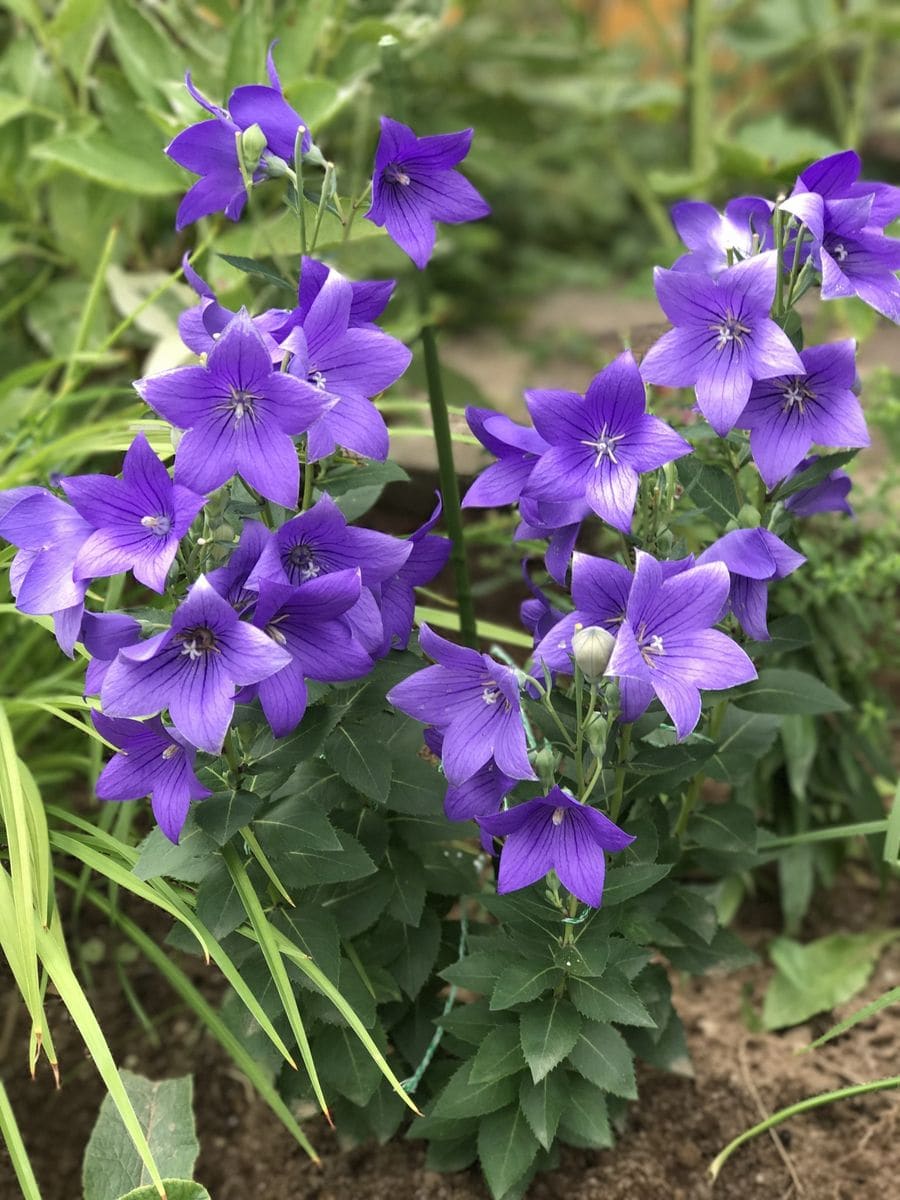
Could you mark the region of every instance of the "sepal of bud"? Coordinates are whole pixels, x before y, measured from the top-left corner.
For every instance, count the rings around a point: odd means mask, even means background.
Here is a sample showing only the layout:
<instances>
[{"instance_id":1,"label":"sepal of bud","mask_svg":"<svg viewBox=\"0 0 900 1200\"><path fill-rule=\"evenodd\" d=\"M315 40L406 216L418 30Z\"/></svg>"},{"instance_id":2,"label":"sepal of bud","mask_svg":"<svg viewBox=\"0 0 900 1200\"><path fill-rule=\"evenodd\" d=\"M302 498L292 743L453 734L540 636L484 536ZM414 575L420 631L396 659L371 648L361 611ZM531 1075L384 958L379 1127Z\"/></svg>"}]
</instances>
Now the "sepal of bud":
<instances>
[{"instance_id":1,"label":"sepal of bud","mask_svg":"<svg viewBox=\"0 0 900 1200\"><path fill-rule=\"evenodd\" d=\"M747 504L742 507L739 512L737 518L739 528L750 529L759 527L761 523L761 516L758 510L754 506Z\"/></svg>"},{"instance_id":2,"label":"sepal of bud","mask_svg":"<svg viewBox=\"0 0 900 1200\"><path fill-rule=\"evenodd\" d=\"M246 183L250 181L259 167L261 157L266 148L266 137L259 125L254 123L242 131L236 138L241 169Z\"/></svg>"},{"instance_id":3,"label":"sepal of bud","mask_svg":"<svg viewBox=\"0 0 900 1200\"><path fill-rule=\"evenodd\" d=\"M577 627L572 639L572 648L574 660L588 683L595 683L602 679L610 660L615 643L615 637L600 626Z\"/></svg>"}]
</instances>

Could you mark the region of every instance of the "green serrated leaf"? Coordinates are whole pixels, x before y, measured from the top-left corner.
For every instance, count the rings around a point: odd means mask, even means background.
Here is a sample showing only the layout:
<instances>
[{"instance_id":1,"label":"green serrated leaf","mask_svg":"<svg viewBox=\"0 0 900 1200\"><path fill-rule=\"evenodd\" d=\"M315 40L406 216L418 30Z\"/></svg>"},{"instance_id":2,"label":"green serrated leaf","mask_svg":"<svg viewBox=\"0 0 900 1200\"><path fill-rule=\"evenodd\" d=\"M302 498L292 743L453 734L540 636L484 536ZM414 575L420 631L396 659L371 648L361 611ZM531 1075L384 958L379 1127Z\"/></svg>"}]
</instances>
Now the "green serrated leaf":
<instances>
[{"instance_id":1,"label":"green serrated leaf","mask_svg":"<svg viewBox=\"0 0 900 1200\"><path fill-rule=\"evenodd\" d=\"M403 991L412 999L416 997L430 974L436 962L441 940L441 924L437 916L429 909L424 910L419 926L400 925L396 940L400 952L387 964Z\"/></svg>"},{"instance_id":2,"label":"green serrated leaf","mask_svg":"<svg viewBox=\"0 0 900 1200\"><path fill-rule=\"evenodd\" d=\"M521 1047L535 1083L541 1080L568 1055L577 1041L581 1026L581 1018L569 1000L555 995L529 1007L520 1016L520 1031Z\"/></svg>"},{"instance_id":3,"label":"green serrated leaf","mask_svg":"<svg viewBox=\"0 0 900 1200\"><path fill-rule=\"evenodd\" d=\"M549 1150L552 1146L561 1117L568 1103L568 1085L569 1077L563 1069L555 1069L536 1083L525 1076L521 1080L519 1094L519 1104L534 1135L545 1150Z\"/></svg>"},{"instance_id":4,"label":"green serrated leaf","mask_svg":"<svg viewBox=\"0 0 900 1200\"><path fill-rule=\"evenodd\" d=\"M751 712L782 714L802 714L817 715L826 713L847 711L849 707L845 701L816 677L794 669L768 668L760 671L758 679L737 689L734 694L740 707Z\"/></svg>"},{"instance_id":5,"label":"green serrated leaf","mask_svg":"<svg viewBox=\"0 0 900 1200\"><path fill-rule=\"evenodd\" d=\"M678 460L677 467L678 476L686 496L719 528L723 527L739 512L740 504L733 479L724 471L717 467L702 463L696 455L689 455Z\"/></svg>"},{"instance_id":6,"label":"green serrated leaf","mask_svg":"<svg viewBox=\"0 0 900 1200\"><path fill-rule=\"evenodd\" d=\"M608 1149L614 1144L608 1116L606 1096L603 1091L588 1080L570 1074L565 1082L566 1102L559 1128L560 1139L579 1148L590 1149Z\"/></svg>"},{"instance_id":7,"label":"green serrated leaf","mask_svg":"<svg viewBox=\"0 0 900 1200\"><path fill-rule=\"evenodd\" d=\"M205 1187L198 1183L186 1180L164 1179L163 1183L167 1200L211 1200L210 1194ZM159 1191L152 1185L136 1189L123 1196L118 1200L159 1200Z\"/></svg>"},{"instance_id":8,"label":"green serrated leaf","mask_svg":"<svg viewBox=\"0 0 900 1200\"><path fill-rule=\"evenodd\" d=\"M608 970L599 978L583 979L573 978L569 984L569 993L574 1004L580 1013L591 1020L639 1026L654 1027L655 1023L632 985L620 970L613 968Z\"/></svg>"},{"instance_id":9,"label":"green serrated leaf","mask_svg":"<svg viewBox=\"0 0 900 1200\"><path fill-rule=\"evenodd\" d=\"M383 803L387 800L391 789L392 765L390 753L384 745L374 739L360 723L339 724L329 736L325 743L324 751L327 762L354 788L370 799Z\"/></svg>"},{"instance_id":10,"label":"green serrated leaf","mask_svg":"<svg viewBox=\"0 0 900 1200\"><path fill-rule=\"evenodd\" d=\"M627 1099L635 1099L637 1095L632 1054L620 1033L610 1025L591 1021L584 1021L576 1043L567 1060L577 1072L597 1087Z\"/></svg>"},{"instance_id":11,"label":"green serrated leaf","mask_svg":"<svg viewBox=\"0 0 900 1200\"><path fill-rule=\"evenodd\" d=\"M491 996L490 1003L491 1010L500 1010L532 1000L556 984L562 974L555 965L547 966L514 963L504 968L498 977Z\"/></svg>"},{"instance_id":12,"label":"green serrated leaf","mask_svg":"<svg viewBox=\"0 0 900 1200\"><path fill-rule=\"evenodd\" d=\"M221 253L217 255L231 266L244 273L264 279L267 283L290 292L295 296L297 291L296 284L279 274L274 265L249 257Z\"/></svg>"},{"instance_id":13,"label":"green serrated leaf","mask_svg":"<svg viewBox=\"0 0 900 1200\"><path fill-rule=\"evenodd\" d=\"M603 893L603 904L607 909L647 890L669 874L672 869L672 864L637 864L632 866L614 867L608 871Z\"/></svg>"},{"instance_id":14,"label":"green serrated leaf","mask_svg":"<svg viewBox=\"0 0 900 1200\"><path fill-rule=\"evenodd\" d=\"M501 1025L488 1033L482 1041L472 1063L470 1079L474 1083L484 1083L496 1080L523 1070L526 1065L519 1036L519 1032L515 1025L510 1023Z\"/></svg>"},{"instance_id":15,"label":"green serrated leaf","mask_svg":"<svg viewBox=\"0 0 900 1200\"><path fill-rule=\"evenodd\" d=\"M517 1079L513 1076L506 1076L498 1080L476 1084L470 1082L471 1061L464 1063L452 1077L438 1097L428 1118L455 1119L481 1116L502 1108L514 1100L518 1090Z\"/></svg>"},{"instance_id":16,"label":"green serrated leaf","mask_svg":"<svg viewBox=\"0 0 900 1200\"><path fill-rule=\"evenodd\" d=\"M225 844L238 830L249 823L263 803L264 798L249 791L232 791L216 794L194 807L193 812L197 826L220 846Z\"/></svg>"},{"instance_id":17,"label":"green serrated leaf","mask_svg":"<svg viewBox=\"0 0 900 1200\"><path fill-rule=\"evenodd\" d=\"M495 1200L501 1200L510 1189L526 1174L539 1150L539 1144L518 1104L484 1117L480 1124L478 1136L478 1153L485 1178Z\"/></svg>"},{"instance_id":18,"label":"green serrated leaf","mask_svg":"<svg viewBox=\"0 0 900 1200\"><path fill-rule=\"evenodd\" d=\"M377 1065L352 1031L345 1026L331 1026L317 1035L313 1050L314 1056L324 1084L338 1092L357 1105L366 1105L375 1093L381 1078L381 1074ZM382 1034L378 1040L383 1051L385 1047L385 1040Z\"/></svg>"}]
</instances>

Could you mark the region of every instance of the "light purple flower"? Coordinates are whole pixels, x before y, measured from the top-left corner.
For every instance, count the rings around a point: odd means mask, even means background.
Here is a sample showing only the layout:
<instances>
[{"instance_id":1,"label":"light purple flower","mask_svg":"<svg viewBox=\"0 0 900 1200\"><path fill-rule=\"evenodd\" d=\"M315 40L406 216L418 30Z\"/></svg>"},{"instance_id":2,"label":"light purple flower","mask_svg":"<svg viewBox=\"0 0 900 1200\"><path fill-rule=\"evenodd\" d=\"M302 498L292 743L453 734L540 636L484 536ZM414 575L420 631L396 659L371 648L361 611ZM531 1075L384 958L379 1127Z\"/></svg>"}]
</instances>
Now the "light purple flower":
<instances>
[{"instance_id":1,"label":"light purple flower","mask_svg":"<svg viewBox=\"0 0 900 1200\"><path fill-rule=\"evenodd\" d=\"M459 785L448 784L444 800L444 810L448 819L456 821L469 820L498 810L504 797L516 786L518 780L504 774L492 758L468 779ZM443 736L435 727L429 727L424 730L424 739L430 751L439 757L443 755Z\"/></svg>"},{"instance_id":2,"label":"light purple flower","mask_svg":"<svg viewBox=\"0 0 900 1200\"><path fill-rule=\"evenodd\" d=\"M276 331L276 339L282 343L295 327L303 325L322 289L334 272L323 262L304 255L302 259L297 306L285 314L284 322ZM384 312L396 286L396 280L350 281L351 299L349 314L349 327L373 328L376 321Z\"/></svg>"},{"instance_id":3,"label":"light purple flower","mask_svg":"<svg viewBox=\"0 0 900 1200\"><path fill-rule=\"evenodd\" d=\"M584 397L571 392L546 390L526 392L526 399L536 430L551 447L541 455L524 488L526 495L541 501L584 500L597 515L622 532L630 531L640 475L691 452L690 444L658 418L646 413L646 397L641 375L630 352L622 353L592 380Z\"/></svg>"},{"instance_id":4,"label":"light purple flower","mask_svg":"<svg viewBox=\"0 0 900 1200\"><path fill-rule=\"evenodd\" d=\"M91 718L99 733L119 749L100 774L95 787L97 798L106 801L123 801L139 799L149 795L155 819L168 839L177 844L192 800L201 800L213 794L200 784L194 770L194 749L183 741L176 731L168 729L158 717L144 722L112 718L95 711Z\"/></svg>"},{"instance_id":5,"label":"light purple flower","mask_svg":"<svg viewBox=\"0 0 900 1200\"><path fill-rule=\"evenodd\" d=\"M519 512L522 519L514 534L514 541L547 539L548 544L545 554L545 564L550 575L558 584L565 585L570 562L582 523L592 512L584 501L540 501L523 495L519 502Z\"/></svg>"},{"instance_id":6,"label":"light purple flower","mask_svg":"<svg viewBox=\"0 0 900 1200\"><path fill-rule=\"evenodd\" d=\"M164 591L166 578L182 538L205 502L202 496L173 483L165 467L153 452L145 436L139 433L124 457L121 479L104 475L83 475L64 478L61 485L72 505L94 530L80 548L74 564L74 579L85 580L119 574L130 570L142 584L160 593Z\"/></svg>"},{"instance_id":7,"label":"light purple flower","mask_svg":"<svg viewBox=\"0 0 900 1200\"><path fill-rule=\"evenodd\" d=\"M803 364L787 336L768 316L775 293L775 255L771 251L736 264L712 279L691 272L656 269L654 275L658 300L675 327L663 335L650 349L641 363L641 375L650 383L673 387L695 387L699 408L722 437L733 427L747 402L753 381L788 374L803 374Z\"/></svg>"},{"instance_id":8,"label":"light purple flower","mask_svg":"<svg viewBox=\"0 0 900 1200\"><path fill-rule=\"evenodd\" d=\"M170 628L138 645L120 649L103 682L101 697L103 711L111 716L138 717L156 714L167 708L177 731L193 745L218 754L233 715L236 686L259 682L288 665L292 656L259 629L241 621L228 602L216 593L204 576L200 576L181 605L175 610Z\"/></svg>"},{"instance_id":9,"label":"light purple flower","mask_svg":"<svg viewBox=\"0 0 900 1200\"><path fill-rule=\"evenodd\" d=\"M353 636L349 626L342 618L358 601L361 589L359 570L345 570L311 579L300 588L262 580L252 622L290 655L290 662L280 670L262 680L257 686L264 714L276 736L285 736L297 726L305 713L307 702L306 678L333 684L359 678L371 671L373 660Z\"/></svg>"},{"instance_id":10,"label":"light purple flower","mask_svg":"<svg viewBox=\"0 0 900 1200\"><path fill-rule=\"evenodd\" d=\"M449 642L421 624L419 637L421 648L437 664L415 673L393 688L387 695L388 701L401 711L424 723L436 726L443 737L443 766L450 784L459 785L470 779L493 758L499 770L515 780L536 778L528 760L516 673L487 655Z\"/></svg>"},{"instance_id":11,"label":"light purple flower","mask_svg":"<svg viewBox=\"0 0 900 1200\"><path fill-rule=\"evenodd\" d=\"M381 119L381 135L375 158L372 186L372 203L366 217L376 225L385 227L395 243L403 249L420 269L424 269L432 253L435 240L435 222L461 223L486 217L492 210L479 193L455 168L468 155L473 135L473 129L419 138L411 128L384 115Z\"/></svg>"},{"instance_id":12,"label":"light purple flower","mask_svg":"<svg viewBox=\"0 0 900 1200\"><path fill-rule=\"evenodd\" d=\"M756 678L755 667L742 649L724 633L711 628L724 610L730 590L730 577L724 562L692 567L666 579L661 564L651 556L638 550L636 572L606 674L620 679L623 721L635 721L656 695L672 719L679 739L685 738L695 728L700 716L700 690L728 689Z\"/></svg>"},{"instance_id":13,"label":"light purple flower","mask_svg":"<svg viewBox=\"0 0 900 1200\"><path fill-rule=\"evenodd\" d=\"M477 823L489 834L505 838L500 858L497 891L501 894L527 887L545 877L551 870L555 871L561 883L582 902L593 907L601 906L606 869L605 852L621 852L634 841L634 837L626 833L601 812L579 802L559 787L555 787L545 796L537 797L493 816L480 816Z\"/></svg>"},{"instance_id":14,"label":"light purple flower","mask_svg":"<svg viewBox=\"0 0 900 1200\"><path fill-rule=\"evenodd\" d=\"M207 573L207 580L217 593L227 600L236 611L243 613L256 602L256 587L248 587L248 580L256 567L264 549L272 540L272 533L260 521L244 520L239 541L224 565Z\"/></svg>"},{"instance_id":15,"label":"light purple flower","mask_svg":"<svg viewBox=\"0 0 900 1200\"><path fill-rule=\"evenodd\" d=\"M518 424L505 415L492 410L469 406L466 410L466 420L473 434L498 460L483 470L466 492L462 507L495 507L517 503L540 456L550 448L547 442L532 428Z\"/></svg>"},{"instance_id":16,"label":"light purple flower","mask_svg":"<svg viewBox=\"0 0 900 1200\"><path fill-rule=\"evenodd\" d=\"M139 622L126 614L114 612L95 612L84 611L78 637L91 657L86 670L84 694L88 696L99 695L105 676L119 649L136 644L141 640L141 627Z\"/></svg>"},{"instance_id":17,"label":"light purple flower","mask_svg":"<svg viewBox=\"0 0 900 1200\"><path fill-rule=\"evenodd\" d=\"M532 597L525 600L520 604L520 618L522 625L533 635L535 647L543 638L566 615L555 606L545 592L531 578L528 568L528 560L524 559L521 564L523 577Z\"/></svg>"},{"instance_id":18,"label":"light purple flower","mask_svg":"<svg viewBox=\"0 0 900 1200\"><path fill-rule=\"evenodd\" d=\"M700 555L697 561L698 566L714 562L724 562L731 576L731 587L727 604L746 633L757 640L769 640L766 617L769 583L786 577L807 561L805 557L792 549L768 530L759 527L751 529L738 529L725 534Z\"/></svg>"},{"instance_id":19,"label":"light purple flower","mask_svg":"<svg viewBox=\"0 0 900 1200\"><path fill-rule=\"evenodd\" d=\"M187 281L199 297L200 303L182 312L178 319L179 333L185 345L198 355L208 354L214 347L221 334L237 314L220 303L211 287L190 264L189 257L186 253L182 259L182 269ZM251 318L253 324L263 337L274 362L280 362L282 353L273 336L274 332L280 329L289 315L289 311L282 309L269 309Z\"/></svg>"},{"instance_id":20,"label":"light purple flower","mask_svg":"<svg viewBox=\"0 0 900 1200\"><path fill-rule=\"evenodd\" d=\"M296 506L299 487L299 463L293 437L308 430L334 400L306 382L275 370L262 337L243 308L228 326L209 355L206 365L179 368L137 381L134 386L143 399L165 419L186 432L176 447L175 480L198 492L209 493L238 474L265 497L287 507Z\"/></svg>"},{"instance_id":21,"label":"light purple flower","mask_svg":"<svg viewBox=\"0 0 900 1200\"><path fill-rule=\"evenodd\" d=\"M714 277L734 262L773 248L772 216L773 204L762 197L748 196L730 200L722 214L706 202L684 201L672 206L671 217L677 232L689 251L673 263L673 269L697 271ZM729 263L729 250L734 257Z\"/></svg>"},{"instance_id":22,"label":"light purple flower","mask_svg":"<svg viewBox=\"0 0 900 1200\"><path fill-rule=\"evenodd\" d=\"M405 345L372 325L356 326L350 323L354 297L351 282L335 271L331 271L312 301L302 324L294 327L283 342L284 349L292 354L287 372L316 390L323 399L323 412L309 429L308 454L312 462L331 455L339 445L365 456L382 461L387 457L389 446L387 429L381 415L371 402L372 398L396 382L410 364L412 354Z\"/></svg>"},{"instance_id":23,"label":"light purple flower","mask_svg":"<svg viewBox=\"0 0 900 1200\"><path fill-rule=\"evenodd\" d=\"M438 493L437 503L429 519L410 535L411 550L408 557L397 572L386 579L375 589L384 627L384 653L391 649L403 649L407 647L414 620L415 600L415 588L428 584L443 570L452 549L449 539L431 533L442 513L441 497Z\"/></svg>"},{"instance_id":24,"label":"light purple flower","mask_svg":"<svg viewBox=\"0 0 900 1200\"><path fill-rule=\"evenodd\" d=\"M828 511L837 511L853 517L854 511L847 498L852 488L852 482L848 473L836 468L824 480L791 494L784 502L785 507L794 517L805 517ZM803 460L789 478L797 476L819 461L820 456L814 455Z\"/></svg>"},{"instance_id":25,"label":"light purple flower","mask_svg":"<svg viewBox=\"0 0 900 1200\"><path fill-rule=\"evenodd\" d=\"M764 380L754 384L747 405L736 424L749 430L751 451L762 478L770 490L793 470L814 444L838 447L860 447L869 445L870 441L861 407L853 389L856 380L855 341L848 340L807 348L799 353L805 373Z\"/></svg>"}]
</instances>

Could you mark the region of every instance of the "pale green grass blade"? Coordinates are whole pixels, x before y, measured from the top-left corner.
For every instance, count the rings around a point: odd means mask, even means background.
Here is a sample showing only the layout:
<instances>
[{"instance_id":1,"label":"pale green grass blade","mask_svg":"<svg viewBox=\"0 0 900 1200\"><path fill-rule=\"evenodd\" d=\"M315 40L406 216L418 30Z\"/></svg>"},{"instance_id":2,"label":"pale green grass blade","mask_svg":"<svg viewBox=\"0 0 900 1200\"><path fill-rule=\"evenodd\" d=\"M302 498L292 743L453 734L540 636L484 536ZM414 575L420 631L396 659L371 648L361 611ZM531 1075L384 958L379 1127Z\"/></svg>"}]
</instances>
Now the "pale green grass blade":
<instances>
[{"instance_id":1,"label":"pale green grass blade","mask_svg":"<svg viewBox=\"0 0 900 1200\"><path fill-rule=\"evenodd\" d=\"M282 898L294 908L294 901L280 880L250 827L242 827L239 832L248 849L272 885Z\"/></svg>"},{"instance_id":2,"label":"pale green grass blade","mask_svg":"<svg viewBox=\"0 0 900 1200\"><path fill-rule=\"evenodd\" d=\"M895 987L855 1012L831 1028L824 1034L800 1051L804 1053L816 1048L839 1036L860 1022L866 1020L892 1004L900 1002L900 987Z\"/></svg>"},{"instance_id":3,"label":"pale green grass blade","mask_svg":"<svg viewBox=\"0 0 900 1200\"><path fill-rule=\"evenodd\" d=\"M40 1191L32 1167L4 1086L0 1080L0 1132L6 1145L15 1175L21 1190L23 1200L41 1200Z\"/></svg>"},{"instance_id":4,"label":"pale green grass blade","mask_svg":"<svg viewBox=\"0 0 900 1200\"><path fill-rule=\"evenodd\" d=\"M314 1063L308 1039L291 983L287 974L275 936L277 932L269 923L256 892L243 864L232 846L226 845L222 850L225 862L255 934L298 1047L318 1102L327 1120L332 1123L328 1107Z\"/></svg>"},{"instance_id":5,"label":"pale green grass blade","mask_svg":"<svg viewBox=\"0 0 900 1200\"><path fill-rule=\"evenodd\" d=\"M533 639L525 632L491 622L479 621L477 625L478 636L485 640L525 648L530 651L533 647ZM423 621L440 629L459 631L458 614L453 610L443 610L428 606L417 605L415 611L417 623Z\"/></svg>"},{"instance_id":6,"label":"pale green grass blade","mask_svg":"<svg viewBox=\"0 0 900 1200\"><path fill-rule=\"evenodd\" d=\"M884 861L894 867L900 866L900 782L898 782L894 795L892 806L888 819L883 855Z\"/></svg>"}]
</instances>

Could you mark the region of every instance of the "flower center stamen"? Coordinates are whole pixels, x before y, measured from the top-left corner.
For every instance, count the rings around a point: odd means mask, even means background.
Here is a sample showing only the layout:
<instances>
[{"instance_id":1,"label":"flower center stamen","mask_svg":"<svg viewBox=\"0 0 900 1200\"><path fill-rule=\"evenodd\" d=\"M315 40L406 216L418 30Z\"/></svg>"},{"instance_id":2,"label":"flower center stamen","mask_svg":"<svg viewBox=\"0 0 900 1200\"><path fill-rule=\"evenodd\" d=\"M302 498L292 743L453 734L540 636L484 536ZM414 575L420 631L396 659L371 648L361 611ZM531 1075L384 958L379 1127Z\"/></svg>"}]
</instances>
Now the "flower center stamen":
<instances>
[{"instance_id":1,"label":"flower center stamen","mask_svg":"<svg viewBox=\"0 0 900 1200\"><path fill-rule=\"evenodd\" d=\"M215 635L209 627L201 626L186 630L179 634L178 638L183 644L182 655L187 655L192 661L198 659L211 652L220 653L216 645Z\"/></svg>"},{"instance_id":2,"label":"flower center stamen","mask_svg":"<svg viewBox=\"0 0 900 1200\"><path fill-rule=\"evenodd\" d=\"M844 262L848 256L848 252L845 246L840 241L833 246L830 252L832 257L839 262Z\"/></svg>"},{"instance_id":3,"label":"flower center stamen","mask_svg":"<svg viewBox=\"0 0 900 1200\"><path fill-rule=\"evenodd\" d=\"M319 390L326 391L326 377L320 370L316 370L309 373L308 377L308 381L312 384Z\"/></svg>"},{"instance_id":4,"label":"flower center stamen","mask_svg":"<svg viewBox=\"0 0 900 1200\"><path fill-rule=\"evenodd\" d=\"M496 704L501 699L501 692L494 684L490 684L483 689L482 695L482 699L485 704L490 705Z\"/></svg>"},{"instance_id":5,"label":"flower center stamen","mask_svg":"<svg viewBox=\"0 0 900 1200\"><path fill-rule=\"evenodd\" d=\"M580 443L597 452L594 463L594 469L599 467L604 458L608 458L614 464L618 463L616 456L616 444L624 438L625 434L612 435L607 424L604 424L595 440L582 439Z\"/></svg>"},{"instance_id":6,"label":"flower center stamen","mask_svg":"<svg viewBox=\"0 0 900 1200\"><path fill-rule=\"evenodd\" d=\"M410 176L402 168L398 163L390 163L384 169L383 176L386 181L393 184L398 184L402 186L409 186L411 182Z\"/></svg>"},{"instance_id":7,"label":"flower center stamen","mask_svg":"<svg viewBox=\"0 0 900 1200\"><path fill-rule=\"evenodd\" d=\"M666 654L662 635L655 634L647 638L645 626L641 626L638 632L638 647L644 661L649 667L656 669L657 665L655 659Z\"/></svg>"},{"instance_id":8,"label":"flower center stamen","mask_svg":"<svg viewBox=\"0 0 900 1200\"><path fill-rule=\"evenodd\" d=\"M258 397L242 389L231 388L231 396L230 407L233 411L235 424L239 424L245 416L253 417L255 404Z\"/></svg>"},{"instance_id":9,"label":"flower center stamen","mask_svg":"<svg viewBox=\"0 0 900 1200\"><path fill-rule=\"evenodd\" d=\"M288 555L288 562L303 581L318 577L322 572L322 568L317 562L312 551L308 545L301 543L292 548Z\"/></svg>"},{"instance_id":10,"label":"flower center stamen","mask_svg":"<svg viewBox=\"0 0 900 1200\"><path fill-rule=\"evenodd\" d=\"M796 408L800 415L804 415L806 404L815 399L815 395L800 379L794 378L781 390L784 400L782 411L787 413Z\"/></svg>"},{"instance_id":11,"label":"flower center stamen","mask_svg":"<svg viewBox=\"0 0 900 1200\"><path fill-rule=\"evenodd\" d=\"M555 808L552 814L551 820L553 825L557 827L561 825L564 819L566 811L564 807L560 806Z\"/></svg>"},{"instance_id":12,"label":"flower center stamen","mask_svg":"<svg viewBox=\"0 0 900 1200\"><path fill-rule=\"evenodd\" d=\"M751 333L751 327L745 324L738 318L728 312L722 321L708 326L709 329L717 334L716 349L721 350L732 343L743 349L745 336Z\"/></svg>"},{"instance_id":13,"label":"flower center stamen","mask_svg":"<svg viewBox=\"0 0 900 1200\"><path fill-rule=\"evenodd\" d=\"M161 756L163 760L169 760L175 756L181 748L175 744L171 744L165 748Z\"/></svg>"},{"instance_id":14,"label":"flower center stamen","mask_svg":"<svg viewBox=\"0 0 900 1200\"><path fill-rule=\"evenodd\" d=\"M165 514L147 515L141 518L140 523L143 527L149 530L158 537L162 538L166 536L170 533L172 525L171 518Z\"/></svg>"}]
</instances>

